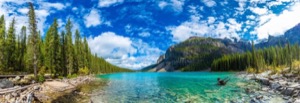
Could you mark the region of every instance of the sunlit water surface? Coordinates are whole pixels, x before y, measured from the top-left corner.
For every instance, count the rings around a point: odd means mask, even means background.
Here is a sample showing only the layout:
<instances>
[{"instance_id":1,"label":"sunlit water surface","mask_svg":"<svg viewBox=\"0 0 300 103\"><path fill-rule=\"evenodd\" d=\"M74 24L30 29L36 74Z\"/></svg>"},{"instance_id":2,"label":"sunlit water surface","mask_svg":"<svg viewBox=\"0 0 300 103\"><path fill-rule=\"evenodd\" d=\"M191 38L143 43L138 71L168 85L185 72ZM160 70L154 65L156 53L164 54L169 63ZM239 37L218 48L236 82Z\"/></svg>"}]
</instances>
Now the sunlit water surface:
<instances>
[{"instance_id":1,"label":"sunlit water surface","mask_svg":"<svg viewBox=\"0 0 300 103\"><path fill-rule=\"evenodd\" d=\"M190 102L207 103L214 102L212 103L235 102L249 102L251 97L245 92L245 88L256 88L259 86L257 84L249 81L242 78L238 78L235 73L225 72L178 72L174 73L119 73L115 74L99 75L98 77L108 81L108 84L99 91L101 95L97 95L91 98L94 102L116 103L116 102L129 103L139 102L146 103L163 103L186 102ZM217 86L217 77L224 78L228 77L231 79L226 86Z\"/></svg>"}]
</instances>

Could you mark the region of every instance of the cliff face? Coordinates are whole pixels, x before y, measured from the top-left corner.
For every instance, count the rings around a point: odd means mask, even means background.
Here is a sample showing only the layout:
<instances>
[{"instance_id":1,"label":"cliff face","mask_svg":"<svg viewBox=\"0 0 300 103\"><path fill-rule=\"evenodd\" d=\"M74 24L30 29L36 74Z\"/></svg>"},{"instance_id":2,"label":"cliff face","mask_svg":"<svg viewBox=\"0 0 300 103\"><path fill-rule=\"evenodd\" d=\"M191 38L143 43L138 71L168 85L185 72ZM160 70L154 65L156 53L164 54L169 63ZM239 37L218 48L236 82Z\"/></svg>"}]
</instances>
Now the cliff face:
<instances>
[{"instance_id":1,"label":"cliff face","mask_svg":"<svg viewBox=\"0 0 300 103\"><path fill-rule=\"evenodd\" d=\"M225 54L235 53L240 52L247 50L251 47L249 43L241 42L232 42L231 40L225 39L202 38L200 38L202 37L192 37L187 40L183 42L176 45L171 46L166 52L164 55L160 56L158 60L157 59L157 64L149 71L179 71L177 70L184 71L196 71L205 70L209 69L210 65L215 58L218 58Z\"/></svg>"}]
</instances>

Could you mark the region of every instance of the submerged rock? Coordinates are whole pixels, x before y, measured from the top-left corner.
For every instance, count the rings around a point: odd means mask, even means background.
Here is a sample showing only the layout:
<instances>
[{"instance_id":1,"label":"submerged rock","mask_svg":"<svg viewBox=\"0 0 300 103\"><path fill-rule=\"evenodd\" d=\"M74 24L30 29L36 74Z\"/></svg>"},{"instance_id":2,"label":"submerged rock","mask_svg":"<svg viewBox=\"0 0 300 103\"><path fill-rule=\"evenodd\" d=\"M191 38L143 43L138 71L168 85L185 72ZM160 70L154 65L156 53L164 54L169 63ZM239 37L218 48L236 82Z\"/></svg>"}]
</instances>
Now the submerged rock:
<instances>
[{"instance_id":1,"label":"submerged rock","mask_svg":"<svg viewBox=\"0 0 300 103\"><path fill-rule=\"evenodd\" d=\"M294 88L286 88L286 89L282 91L282 93L283 95L292 96L294 92Z\"/></svg>"},{"instance_id":2,"label":"submerged rock","mask_svg":"<svg viewBox=\"0 0 300 103\"><path fill-rule=\"evenodd\" d=\"M272 82L270 86L271 88L272 89L276 90L280 88L282 86L277 82L273 83Z\"/></svg>"},{"instance_id":3,"label":"submerged rock","mask_svg":"<svg viewBox=\"0 0 300 103\"><path fill-rule=\"evenodd\" d=\"M0 79L0 89L9 88L14 86L13 82L12 82L7 79Z\"/></svg>"}]
</instances>

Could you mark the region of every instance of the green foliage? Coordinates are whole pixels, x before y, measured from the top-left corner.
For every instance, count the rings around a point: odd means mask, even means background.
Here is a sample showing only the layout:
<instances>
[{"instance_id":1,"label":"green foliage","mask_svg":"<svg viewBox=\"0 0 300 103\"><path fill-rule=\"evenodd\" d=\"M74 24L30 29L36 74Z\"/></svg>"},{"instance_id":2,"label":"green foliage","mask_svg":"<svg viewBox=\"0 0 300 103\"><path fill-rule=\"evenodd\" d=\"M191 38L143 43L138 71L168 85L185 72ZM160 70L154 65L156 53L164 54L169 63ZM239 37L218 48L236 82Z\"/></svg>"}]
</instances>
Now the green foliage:
<instances>
[{"instance_id":1,"label":"green foliage","mask_svg":"<svg viewBox=\"0 0 300 103\"><path fill-rule=\"evenodd\" d=\"M40 82L40 83L45 81L45 77L42 75L38 75L38 77L37 81Z\"/></svg>"},{"instance_id":2,"label":"green foliage","mask_svg":"<svg viewBox=\"0 0 300 103\"><path fill-rule=\"evenodd\" d=\"M6 43L5 41L6 48L5 48L7 63L5 68L9 69L7 70L10 71L15 70L15 68L16 68L14 63L16 62L16 56L17 58L16 51L16 41L15 26L15 19L13 19L10 25L8 30L8 34L6 40L5 39Z\"/></svg>"},{"instance_id":3,"label":"green foliage","mask_svg":"<svg viewBox=\"0 0 300 103\"><path fill-rule=\"evenodd\" d=\"M236 54L226 55L221 58L215 60L212 64L212 70L215 71L229 71L227 70L241 71L246 70L250 72L256 72L256 73L269 69L276 71L278 71L278 67L284 65L288 66L292 68L294 67L293 65L293 61L297 61L300 60L300 48L297 44L295 45L290 46L289 42L286 46L282 47L283 46L277 46L265 48L263 49L255 50L255 48L254 47L250 54L250 52L248 52L240 54Z\"/></svg>"},{"instance_id":4,"label":"green foliage","mask_svg":"<svg viewBox=\"0 0 300 103\"><path fill-rule=\"evenodd\" d=\"M75 78L79 75L75 74L70 74L66 77L69 78Z\"/></svg>"},{"instance_id":5,"label":"green foliage","mask_svg":"<svg viewBox=\"0 0 300 103\"><path fill-rule=\"evenodd\" d=\"M5 56L6 56L5 51L6 46L5 45L5 39L6 37L5 28L6 30L5 26L5 22L4 15L2 15L0 19L0 70L1 70L3 71L6 66L6 64L5 59L6 61Z\"/></svg>"},{"instance_id":6,"label":"green foliage","mask_svg":"<svg viewBox=\"0 0 300 103\"><path fill-rule=\"evenodd\" d=\"M88 75L89 73L89 69L86 67L82 67L84 68L80 68L78 72L80 75Z\"/></svg>"}]
</instances>

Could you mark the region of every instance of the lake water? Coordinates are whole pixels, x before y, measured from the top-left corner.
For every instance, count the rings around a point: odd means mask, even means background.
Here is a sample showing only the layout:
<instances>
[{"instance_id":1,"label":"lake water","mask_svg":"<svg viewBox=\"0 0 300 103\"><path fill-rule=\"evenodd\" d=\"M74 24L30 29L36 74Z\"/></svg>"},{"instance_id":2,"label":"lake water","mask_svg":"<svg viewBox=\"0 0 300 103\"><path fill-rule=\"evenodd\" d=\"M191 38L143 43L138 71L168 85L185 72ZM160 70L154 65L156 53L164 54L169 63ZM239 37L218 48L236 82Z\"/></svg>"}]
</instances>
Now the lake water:
<instances>
[{"instance_id":1,"label":"lake water","mask_svg":"<svg viewBox=\"0 0 300 103\"><path fill-rule=\"evenodd\" d=\"M211 102L215 103L232 102L249 102L250 98L246 92L245 93L245 88L258 88L258 84L237 77L235 73L225 72L175 72L171 73L121 73L102 75L97 76L102 79L107 81L107 85L100 90L99 89L101 95L99 95L92 97L92 100L96 102L115 103L115 102L130 103L140 102L143 103L163 103L186 102L193 102L204 103ZM217 77L224 78L229 77L230 79L226 86L217 86Z\"/></svg>"}]
</instances>

